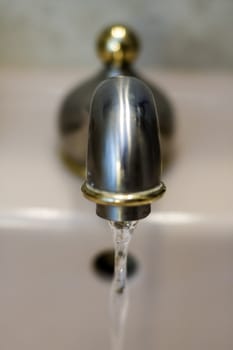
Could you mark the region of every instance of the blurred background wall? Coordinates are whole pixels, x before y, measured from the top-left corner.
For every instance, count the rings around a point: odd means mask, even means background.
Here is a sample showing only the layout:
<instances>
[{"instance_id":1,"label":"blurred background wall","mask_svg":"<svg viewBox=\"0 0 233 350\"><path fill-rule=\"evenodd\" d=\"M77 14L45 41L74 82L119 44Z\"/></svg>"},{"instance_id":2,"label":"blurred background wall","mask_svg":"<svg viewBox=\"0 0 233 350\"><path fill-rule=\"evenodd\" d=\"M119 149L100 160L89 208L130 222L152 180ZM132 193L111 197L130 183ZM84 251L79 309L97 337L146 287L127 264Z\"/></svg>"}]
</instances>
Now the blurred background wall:
<instances>
[{"instance_id":1,"label":"blurred background wall","mask_svg":"<svg viewBox=\"0 0 233 350\"><path fill-rule=\"evenodd\" d=\"M0 65L41 66L58 66L65 67L99 65L95 55L94 41L97 34L104 26L119 21L130 25L137 30L143 45L143 49L139 63L149 66L188 68L233 68L233 0L121 0L115 1L109 0L0 0Z\"/></svg>"}]
</instances>

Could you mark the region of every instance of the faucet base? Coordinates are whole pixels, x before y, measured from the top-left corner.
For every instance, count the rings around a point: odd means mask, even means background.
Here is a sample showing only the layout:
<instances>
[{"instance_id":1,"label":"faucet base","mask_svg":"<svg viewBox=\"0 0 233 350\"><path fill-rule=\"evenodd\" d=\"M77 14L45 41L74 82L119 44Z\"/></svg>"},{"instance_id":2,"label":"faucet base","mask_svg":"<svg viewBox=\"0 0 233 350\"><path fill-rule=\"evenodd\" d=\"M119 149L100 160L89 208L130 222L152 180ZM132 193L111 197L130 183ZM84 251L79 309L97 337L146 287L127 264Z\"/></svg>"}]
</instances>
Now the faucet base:
<instances>
[{"instance_id":1,"label":"faucet base","mask_svg":"<svg viewBox=\"0 0 233 350\"><path fill-rule=\"evenodd\" d=\"M151 208L150 204L139 206L131 206L129 207L105 205L97 204L96 207L96 214L101 217L105 219L118 222L127 221L132 221L142 219L146 217L150 214L151 210Z\"/></svg>"}]
</instances>

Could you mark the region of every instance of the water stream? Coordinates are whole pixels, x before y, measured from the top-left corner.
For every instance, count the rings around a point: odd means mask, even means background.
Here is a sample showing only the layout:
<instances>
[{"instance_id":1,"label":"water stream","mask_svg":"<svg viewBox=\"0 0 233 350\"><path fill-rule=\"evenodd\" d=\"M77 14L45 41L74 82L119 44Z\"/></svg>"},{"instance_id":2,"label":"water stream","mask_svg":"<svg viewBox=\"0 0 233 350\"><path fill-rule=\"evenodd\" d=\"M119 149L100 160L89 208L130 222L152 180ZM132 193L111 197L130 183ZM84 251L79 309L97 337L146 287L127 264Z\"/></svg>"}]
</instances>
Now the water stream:
<instances>
[{"instance_id":1,"label":"water stream","mask_svg":"<svg viewBox=\"0 0 233 350\"><path fill-rule=\"evenodd\" d=\"M128 247L134 230L137 224L137 221L119 222L115 222L111 221L110 226L113 232L113 237L114 243L115 253L114 276L111 288L110 297L110 306L111 328L111 350L123 350L123 343L125 324L127 315L128 303L127 276L127 265Z\"/></svg>"}]
</instances>

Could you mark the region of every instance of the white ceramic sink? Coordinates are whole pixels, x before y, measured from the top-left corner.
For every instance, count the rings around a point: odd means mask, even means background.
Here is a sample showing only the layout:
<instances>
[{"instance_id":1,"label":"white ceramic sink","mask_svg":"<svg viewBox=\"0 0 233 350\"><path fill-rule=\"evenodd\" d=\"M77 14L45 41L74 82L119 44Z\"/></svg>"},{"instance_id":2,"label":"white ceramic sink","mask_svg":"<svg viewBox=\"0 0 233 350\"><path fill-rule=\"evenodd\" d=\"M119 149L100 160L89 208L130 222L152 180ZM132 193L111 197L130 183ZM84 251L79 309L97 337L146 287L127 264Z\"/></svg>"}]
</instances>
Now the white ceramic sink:
<instances>
[{"instance_id":1,"label":"white ceramic sink","mask_svg":"<svg viewBox=\"0 0 233 350\"><path fill-rule=\"evenodd\" d=\"M16 350L109 349L109 317L108 312L109 282L102 280L93 269L92 263L96 254L112 247L112 239L107 223L96 217L94 205L83 199L80 192L81 181L68 171L60 161L57 150L56 114L59 102L66 91L84 76L87 72L34 72L2 69L0 85L0 148L1 170L0 193L0 350ZM224 74L152 73L149 78L155 81L167 91L175 105L177 117L176 156L172 165L164 178L168 189L163 199L153 205L152 215L140 222L131 245L131 252L139 263L139 270L130 281L130 302L125 341L125 349L194 350L229 350L233 348L233 206L233 140L232 135L233 125L232 110L233 88L233 76Z\"/></svg>"}]
</instances>

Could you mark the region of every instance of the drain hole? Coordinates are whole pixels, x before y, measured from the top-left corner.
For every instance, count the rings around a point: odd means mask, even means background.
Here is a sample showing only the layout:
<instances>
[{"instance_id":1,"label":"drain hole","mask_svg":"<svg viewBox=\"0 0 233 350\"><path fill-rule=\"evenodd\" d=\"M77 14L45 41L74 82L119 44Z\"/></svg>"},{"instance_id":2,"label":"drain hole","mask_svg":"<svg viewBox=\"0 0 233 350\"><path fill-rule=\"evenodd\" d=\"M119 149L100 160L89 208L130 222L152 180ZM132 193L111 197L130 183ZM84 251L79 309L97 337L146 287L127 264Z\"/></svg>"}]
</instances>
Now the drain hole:
<instances>
[{"instance_id":1,"label":"drain hole","mask_svg":"<svg viewBox=\"0 0 233 350\"><path fill-rule=\"evenodd\" d=\"M112 250L106 250L97 255L94 259L93 264L94 269L97 273L97 274L106 279L110 279L113 277L114 269L114 251ZM127 277L129 278L131 277L137 272L138 268L138 263L136 259L129 252L127 262Z\"/></svg>"}]
</instances>

